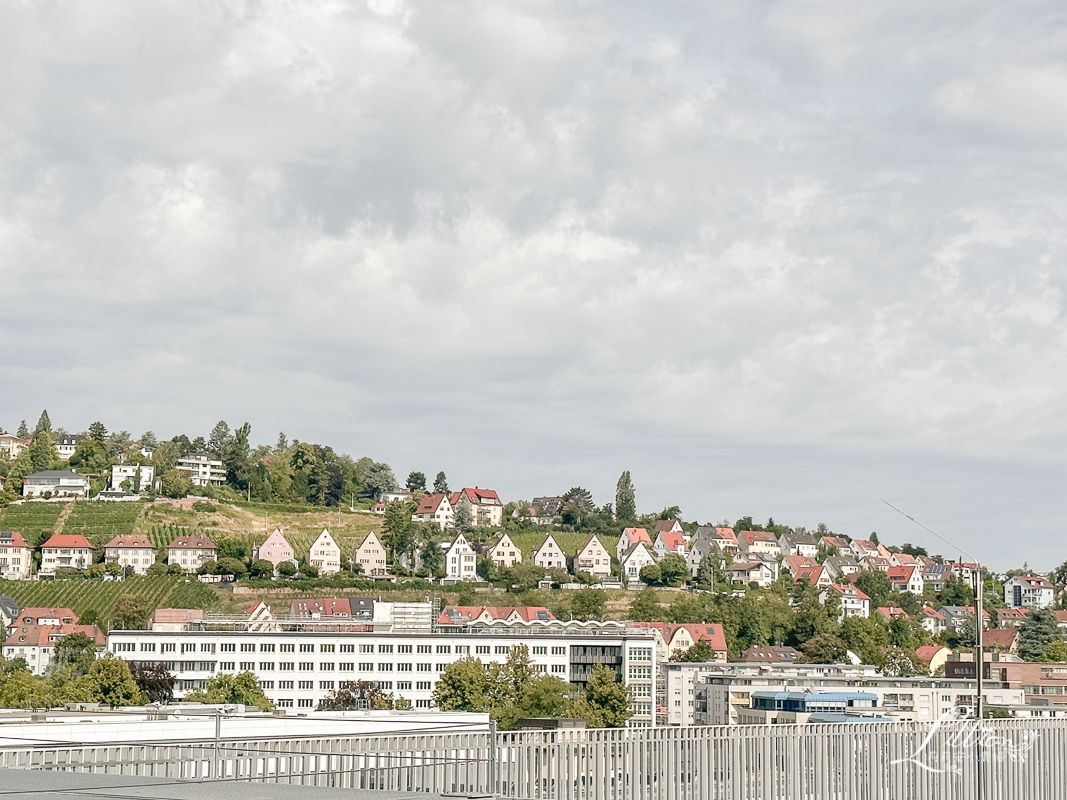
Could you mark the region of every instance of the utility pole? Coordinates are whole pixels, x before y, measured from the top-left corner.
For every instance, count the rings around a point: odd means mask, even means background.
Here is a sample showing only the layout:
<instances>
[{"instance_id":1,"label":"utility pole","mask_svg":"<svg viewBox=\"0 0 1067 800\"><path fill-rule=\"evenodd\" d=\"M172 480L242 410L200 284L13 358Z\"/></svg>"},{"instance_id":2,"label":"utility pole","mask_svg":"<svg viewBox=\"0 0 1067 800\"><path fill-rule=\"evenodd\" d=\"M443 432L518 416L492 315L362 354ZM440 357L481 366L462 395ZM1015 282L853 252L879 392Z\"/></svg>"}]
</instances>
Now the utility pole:
<instances>
[{"instance_id":1,"label":"utility pole","mask_svg":"<svg viewBox=\"0 0 1067 800\"><path fill-rule=\"evenodd\" d=\"M980 800L984 797L983 774L983 753L981 729L983 720L983 699L982 695L984 666L983 639L984 622L983 617L983 585L982 568L979 563L975 563L975 574L972 582L975 590L975 602L976 624L977 629L975 650L976 684L975 708L976 726L975 765L976 771L976 797Z\"/></svg>"}]
</instances>

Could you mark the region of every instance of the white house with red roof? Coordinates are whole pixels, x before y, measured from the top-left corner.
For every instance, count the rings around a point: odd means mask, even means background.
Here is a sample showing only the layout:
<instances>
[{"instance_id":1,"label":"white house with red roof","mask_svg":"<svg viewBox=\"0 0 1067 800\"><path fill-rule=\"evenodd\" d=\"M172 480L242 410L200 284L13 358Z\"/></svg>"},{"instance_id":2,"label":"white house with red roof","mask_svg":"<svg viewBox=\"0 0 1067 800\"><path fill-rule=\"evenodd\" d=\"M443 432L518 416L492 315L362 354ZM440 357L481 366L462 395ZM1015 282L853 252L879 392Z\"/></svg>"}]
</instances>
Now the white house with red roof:
<instances>
[{"instance_id":1,"label":"white house with red roof","mask_svg":"<svg viewBox=\"0 0 1067 800\"><path fill-rule=\"evenodd\" d=\"M179 536L168 545L168 564L178 565L186 572L195 572L206 562L216 560L217 549L214 543L210 538L201 535Z\"/></svg>"},{"instance_id":2,"label":"white house with red roof","mask_svg":"<svg viewBox=\"0 0 1067 800\"><path fill-rule=\"evenodd\" d=\"M829 550L836 550L842 553L849 551L849 542L843 537L832 535L824 535L819 540L818 544Z\"/></svg>"},{"instance_id":3,"label":"white house with red roof","mask_svg":"<svg viewBox=\"0 0 1067 800\"><path fill-rule=\"evenodd\" d=\"M928 606L922 607L922 614L921 625L925 629L933 636L937 636L944 632L946 628L946 621L944 616L936 610Z\"/></svg>"},{"instance_id":4,"label":"white house with red roof","mask_svg":"<svg viewBox=\"0 0 1067 800\"><path fill-rule=\"evenodd\" d=\"M1045 578L1038 575L1027 574L1015 576L1004 582L1004 592L1005 604L1012 608L1051 608L1055 600L1055 587Z\"/></svg>"},{"instance_id":5,"label":"white house with red roof","mask_svg":"<svg viewBox=\"0 0 1067 800\"><path fill-rule=\"evenodd\" d=\"M106 635L95 625L81 625L75 624L43 625L32 624L16 626L9 634L3 645L3 654L6 659L24 658L32 675L45 675L51 662L56 644L67 635L82 633L88 636L99 647L106 645Z\"/></svg>"},{"instance_id":6,"label":"white house with red roof","mask_svg":"<svg viewBox=\"0 0 1067 800\"><path fill-rule=\"evenodd\" d=\"M674 554L685 558L688 551L689 542L680 531L663 531L657 532L656 538L652 548L654 554L658 560L670 554Z\"/></svg>"},{"instance_id":7,"label":"white house with red roof","mask_svg":"<svg viewBox=\"0 0 1067 800\"><path fill-rule=\"evenodd\" d=\"M458 510L460 506L467 506L473 525L479 527L499 527L502 523L503 504L495 491L475 487L473 488L465 488L458 492L453 494L450 500L453 509Z\"/></svg>"},{"instance_id":8,"label":"white house with red roof","mask_svg":"<svg viewBox=\"0 0 1067 800\"><path fill-rule=\"evenodd\" d=\"M534 550L532 554L532 560L534 564L546 570L553 569L567 569L567 557L551 535L546 535L542 541Z\"/></svg>"},{"instance_id":9,"label":"white house with red roof","mask_svg":"<svg viewBox=\"0 0 1067 800\"><path fill-rule=\"evenodd\" d=\"M133 574L146 575L148 569L156 560L156 553L155 546L151 539L143 535L121 535L115 537L105 545L105 562L116 564L124 570L129 567Z\"/></svg>"},{"instance_id":10,"label":"white house with red roof","mask_svg":"<svg viewBox=\"0 0 1067 800\"><path fill-rule=\"evenodd\" d=\"M897 619L909 619L909 615L901 608L893 606L889 606L887 607L878 607L877 612L887 623Z\"/></svg>"},{"instance_id":11,"label":"white house with red roof","mask_svg":"<svg viewBox=\"0 0 1067 800\"><path fill-rule=\"evenodd\" d=\"M839 600L839 612L838 621L843 622L846 617L856 617L867 618L870 614L870 601L868 596L861 590L851 584L843 584L838 583L827 586L820 594L820 602L825 603L832 592Z\"/></svg>"},{"instance_id":12,"label":"white house with red roof","mask_svg":"<svg viewBox=\"0 0 1067 800\"><path fill-rule=\"evenodd\" d=\"M860 566L866 570L876 570L884 572L888 572L892 565L889 560L880 556L867 556L860 559Z\"/></svg>"},{"instance_id":13,"label":"white house with red roof","mask_svg":"<svg viewBox=\"0 0 1067 800\"><path fill-rule=\"evenodd\" d=\"M656 561L648 545L642 542L636 542L623 555L620 561L623 571L627 578L628 583L632 586L640 581L640 572L644 567L654 565Z\"/></svg>"},{"instance_id":14,"label":"white house with red roof","mask_svg":"<svg viewBox=\"0 0 1067 800\"><path fill-rule=\"evenodd\" d=\"M76 534L57 534L49 538L41 547L41 565L37 573L42 576L54 576L56 569L67 567L77 569L85 569L93 564L93 548L91 544L84 536Z\"/></svg>"},{"instance_id":15,"label":"white house with red roof","mask_svg":"<svg viewBox=\"0 0 1067 800\"><path fill-rule=\"evenodd\" d=\"M280 529L276 528L261 544L253 548L253 561L262 560L270 562L273 566L276 574L281 563L288 562L296 564L295 553Z\"/></svg>"},{"instance_id":16,"label":"white house with red roof","mask_svg":"<svg viewBox=\"0 0 1067 800\"><path fill-rule=\"evenodd\" d=\"M849 546L852 553L856 558L861 560L868 557L885 557L889 552L883 553L883 548L879 545L869 540L857 539L853 539Z\"/></svg>"},{"instance_id":17,"label":"white house with red roof","mask_svg":"<svg viewBox=\"0 0 1067 800\"><path fill-rule=\"evenodd\" d=\"M432 522L443 530L452 527L454 516L454 510L449 498L444 494L431 494L423 496L414 516L419 521Z\"/></svg>"},{"instance_id":18,"label":"white house with red roof","mask_svg":"<svg viewBox=\"0 0 1067 800\"><path fill-rule=\"evenodd\" d=\"M898 567L890 566L886 571L887 576L896 591L901 592L908 592L919 597L923 594L924 588L921 570L915 566L906 566Z\"/></svg>"},{"instance_id":19,"label":"white house with red roof","mask_svg":"<svg viewBox=\"0 0 1067 800\"><path fill-rule=\"evenodd\" d=\"M800 569L820 566L819 562L814 558L800 555L786 555L782 561L782 567L787 568L794 577Z\"/></svg>"},{"instance_id":20,"label":"white house with red roof","mask_svg":"<svg viewBox=\"0 0 1067 800\"><path fill-rule=\"evenodd\" d=\"M0 578L8 580L22 580L30 577L31 559L31 551L20 532L4 531L0 533Z\"/></svg>"},{"instance_id":21,"label":"white house with red roof","mask_svg":"<svg viewBox=\"0 0 1067 800\"><path fill-rule=\"evenodd\" d=\"M595 535L590 535L576 553L574 560L574 574L580 571L589 573L601 579L611 576L611 557L609 552Z\"/></svg>"},{"instance_id":22,"label":"white house with red roof","mask_svg":"<svg viewBox=\"0 0 1067 800\"><path fill-rule=\"evenodd\" d=\"M902 552L891 552L888 559L891 565L899 567L906 566L921 566L918 557Z\"/></svg>"},{"instance_id":23,"label":"white house with red roof","mask_svg":"<svg viewBox=\"0 0 1067 800\"><path fill-rule=\"evenodd\" d=\"M814 566L805 566L801 567L793 573L794 582L807 581L809 585L822 589L831 585L832 581L824 567L820 565Z\"/></svg>"},{"instance_id":24,"label":"white house with red roof","mask_svg":"<svg viewBox=\"0 0 1067 800\"><path fill-rule=\"evenodd\" d=\"M626 527L623 531L617 544L616 551L616 556L621 562L623 554L629 550L634 544L641 543L647 545L651 549L653 544L647 530L642 527Z\"/></svg>"},{"instance_id":25,"label":"white house with red roof","mask_svg":"<svg viewBox=\"0 0 1067 800\"><path fill-rule=\"evenodd\" d=\"M737 536L740 552L763 553L777 557L781 552L777 537L773 532L765 531L741 531Z\"/></svg>"},{"instance_id":26,"label":"white house with red roof","mask_svg":"<svg viewBox=\"0 0 1067 800\"><path fill-rule=\"evenodd\" d=\"M499 568L506 569L522 561L522 555L521 551L512 541L507 533L504 533L497 542L490 547L485 555Z\"/></svg>"},{"instance_id":27,"label":"white house with red roof","mask_svg":"<svg viewBox=\"0 0 1067 800\"><path fill-rule=\"evenodd\" d=\"M675 519L671 520L662 520L658 521L653 532L654 534L658 534L662 532L667 532L684 533L684 529L679 521Z\"/></svg>"},{"instance_id":28,"label":"white house with red roof","mask_svg":"<svg viewBox=\"0 0 1067 800\"><path fill-rule=\"evenodd\" d=\"M477 579L476 558L475 552L461 532L445 551L445 561L446 579L456 581L473 580Z\"/></svg>"},{"instance_id":29,"label":"white house with red roof","mask_svg":"<svg viewBox=\"0 0 1067 800\"><path fill-rule=\"evenodd\" d=\"M632 622L631 625L637 628L647 628L656 632L657 658L660 662L669 660L684 653L697 643L706 642L711 648L714 654L710 662L725 663L727 659L727 644L721 624L678 624L658 622Z\"/></svg>"}]
</instances>

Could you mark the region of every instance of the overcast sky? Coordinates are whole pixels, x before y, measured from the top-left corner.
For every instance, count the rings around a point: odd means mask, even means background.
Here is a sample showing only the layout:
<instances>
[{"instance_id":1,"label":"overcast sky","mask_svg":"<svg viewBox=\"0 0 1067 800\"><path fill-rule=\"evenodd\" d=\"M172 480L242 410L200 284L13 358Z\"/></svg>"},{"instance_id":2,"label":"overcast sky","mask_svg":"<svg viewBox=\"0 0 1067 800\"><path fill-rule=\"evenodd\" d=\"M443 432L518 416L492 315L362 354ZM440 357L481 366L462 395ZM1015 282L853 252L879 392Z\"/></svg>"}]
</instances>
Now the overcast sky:
<instances>
[{"instance_id":1,"label":"overcast sky","mask_svg":"<svg viewBox=\"0 0 1067 800\"><path fill-rule=\"evenodd\" d=\"M884 497L991 565L1049 568L1067 559L1066 287L1067 12L1059 2L471 2L111 3L5 3L0 16L0 426L11 429L48 407L53 423L76 432L98 418L111 429L205 436L218 419L252 423L254 441L273 442L278 432L390 463L396 472L446 470L452 485L494 486L506 500L589 487L598 503L611 502L620 470L632 470L640 512L678 504L687 520L714 521L743 515L921 544L948 556L953 550L883 505Z\"/></svg>"}]
</instances>

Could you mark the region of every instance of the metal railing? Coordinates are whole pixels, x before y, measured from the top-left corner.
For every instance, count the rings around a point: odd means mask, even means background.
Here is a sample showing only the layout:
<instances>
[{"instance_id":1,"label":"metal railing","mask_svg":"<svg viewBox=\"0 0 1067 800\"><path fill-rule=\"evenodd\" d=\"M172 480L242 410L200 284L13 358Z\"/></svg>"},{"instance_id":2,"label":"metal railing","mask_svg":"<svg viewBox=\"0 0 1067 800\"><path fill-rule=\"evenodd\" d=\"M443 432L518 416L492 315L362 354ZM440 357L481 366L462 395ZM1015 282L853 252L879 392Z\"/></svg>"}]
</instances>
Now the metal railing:
<instances>
[{"instance_id":1,"label":"metal railing","mask_svg":"<svg viewBox=\"0 0 1067 800\"><path fill-rule=\"evenodd\" d=\"M1067 719L1019 719L933 723L850 722L827 724L510 732L407 733L398 735L304 737L239 741L223 739L170 742L17 745L0 749L0 767L98 772L195 780L242 780L387 790L479 794L534 800L978 800L1057 800L1067 795ZM981 777L977 768L976 749L982 752Z\"/></svg>"}]
</instances>

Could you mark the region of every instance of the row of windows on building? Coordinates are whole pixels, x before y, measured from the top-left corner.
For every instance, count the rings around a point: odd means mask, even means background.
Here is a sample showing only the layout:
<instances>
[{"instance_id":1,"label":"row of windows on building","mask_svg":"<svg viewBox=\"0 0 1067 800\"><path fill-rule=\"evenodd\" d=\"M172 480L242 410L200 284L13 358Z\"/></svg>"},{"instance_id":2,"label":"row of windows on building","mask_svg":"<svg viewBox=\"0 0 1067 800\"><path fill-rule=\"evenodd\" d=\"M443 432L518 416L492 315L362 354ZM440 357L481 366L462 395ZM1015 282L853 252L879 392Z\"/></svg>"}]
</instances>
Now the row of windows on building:
<instances>
[{"instance_id":1,"label":"row of windows on building","mask_svg":"<svg viewBox=\"0 0 1067 800\"><path fill-rule=\"evenodd\" d=\"M445 663L403 663L395 664L387 662L317 662L317 672L360 672L364 673L381 672L444 672L449 665ZM290 671L311 672L316 671L316 662L266 662L244 661L237 662L221 661L217 663L219 672L250 671L261 673L279 671ZM216 662L212 661L168 661L163 663L168 670L178 672L189 672L193 671L212 672L216 670ZM567 665L554 663L551 667L551 673L566 674ZM550 671L547 665L535 664L531 667L538 672L544 673Z\"/></svg>"},{"instance_id":2,"label":"row of windows on building","mask_svg":"<svg viewBox=\"0 0 1067 800\"><path fill-rule=\"evenodd\" d=\"M379 644L376 649L378 654L394 654L408 654L414 652L418 654L434 653L443 654L471 655L472 645L437 645L434 652L434 645ZM321 653L352 653L371 654L376 652L374 644L320 644L317 651ZM474 645L473 649L474 655L507 655L515 645ZM224 652L238 652L236 643L221 643L199 642L199 652L208 653ZM257 652L297 652L295 643L259 643ZM132 642L114 642L112 652L133 652L138 649L137 644ZM159 652L179 652L175 642L161 642L159 646ZM180 645L180 653L197 652L197 642L185 642ZM139 652L156 652L157 642L140 642ZM549 655L549 647L537 645L531 648L532 655ZM256 652L258 646L254 643L240 643L240 652ZM299 644L299 652L304 653L316 652L315 644ZM555 656L566 655L566 646L551 646L551 654Z\"/></svg>"}]
</instances>

